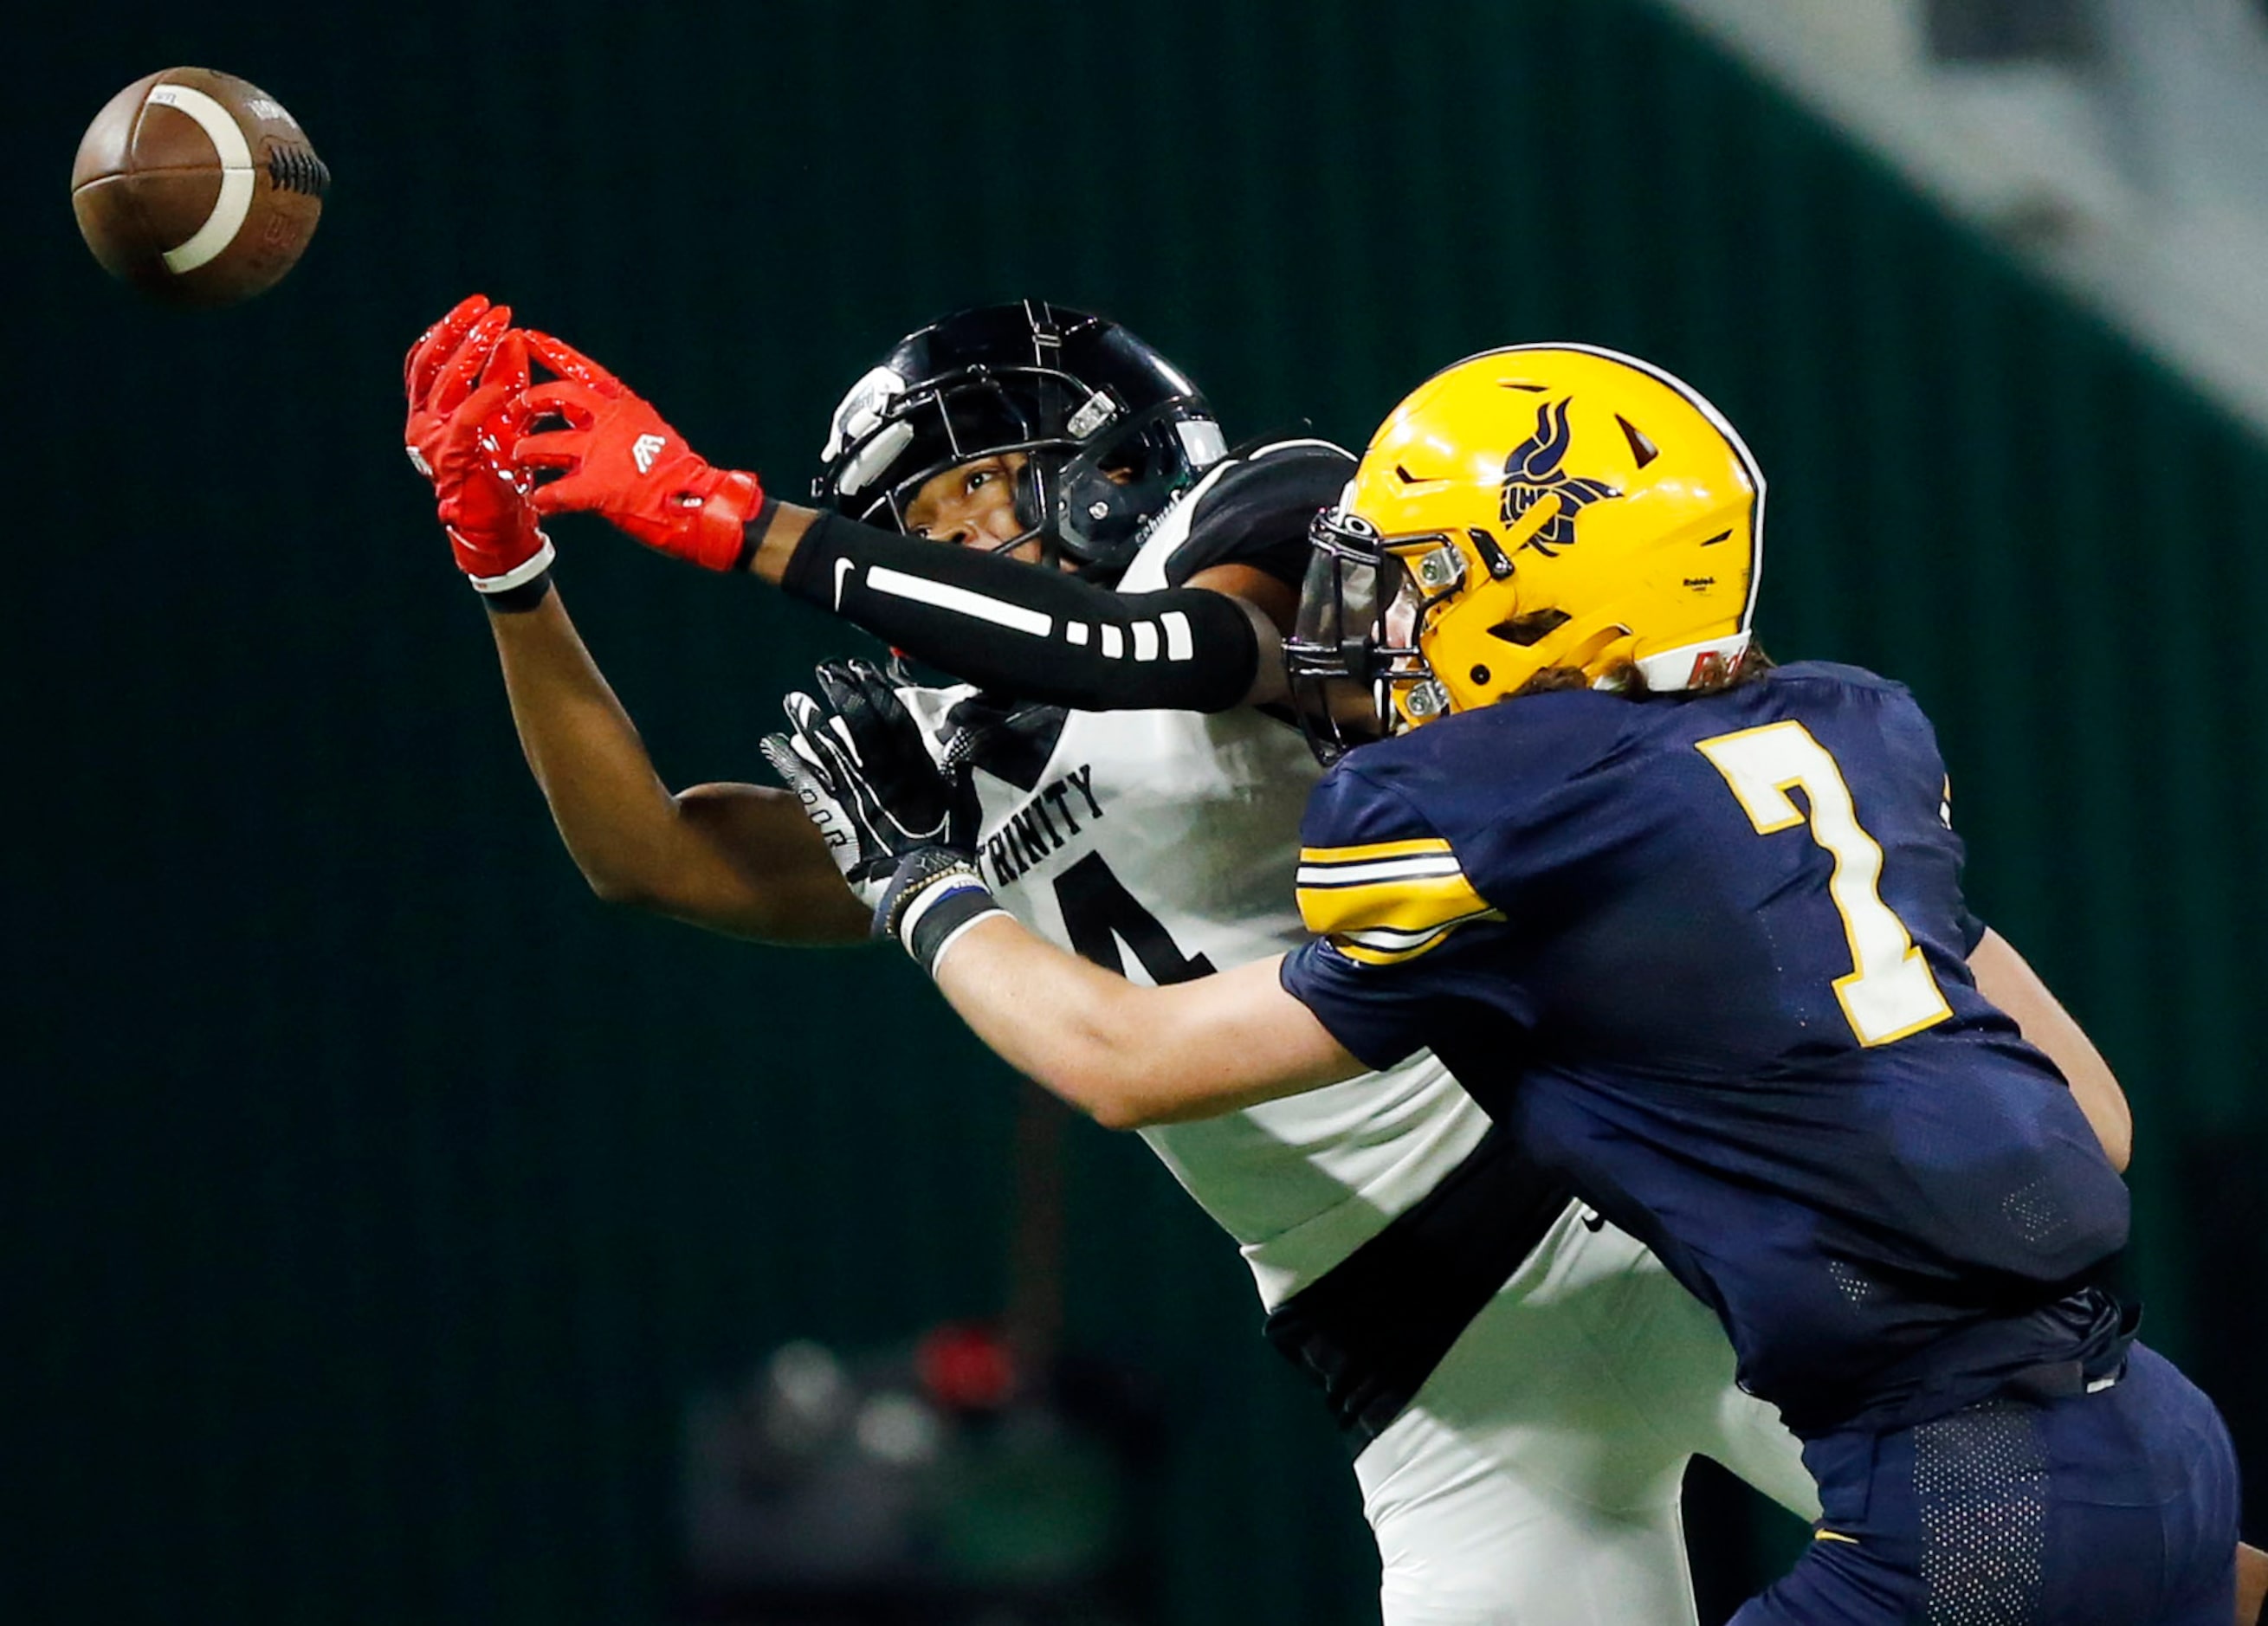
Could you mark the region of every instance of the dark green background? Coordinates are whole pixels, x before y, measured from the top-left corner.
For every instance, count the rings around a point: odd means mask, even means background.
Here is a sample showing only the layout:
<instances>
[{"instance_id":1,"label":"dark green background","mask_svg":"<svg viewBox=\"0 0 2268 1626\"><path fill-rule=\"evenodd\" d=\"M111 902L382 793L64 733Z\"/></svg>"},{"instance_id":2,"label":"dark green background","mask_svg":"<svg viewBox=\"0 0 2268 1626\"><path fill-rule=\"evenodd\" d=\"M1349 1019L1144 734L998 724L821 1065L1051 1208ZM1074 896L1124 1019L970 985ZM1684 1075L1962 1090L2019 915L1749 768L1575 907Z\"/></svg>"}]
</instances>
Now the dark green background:
<instances>
[{"instance_id":1,"label":"dark green background","mask_svg":"<svg viewBox=\"0 0 2268 1626\"><path fill-rule=\"evenodd\" d=\"M417 329L475 288L610 361L712 455L799 489L836 394L897 333L951 305L1032 292L1115 313L1188 365L1240 435L1295 423L1353 441L1432 367L1493 342L1566 336L1635 349L1692 379L1743 427L1774 482L1761 626L1777 653L1862 661L1911 681L1942 728L1978 905L2061 990L2123 1074L2139 1120L2133 1269L2157 1340L2213 1389L2248 1446L2268 1442L2258 1380L2262 1115L2254 1090L2262 731L2253 639L2268 620L2262 448L2023 273L1650 9L1626 0L710 5L559 3L540 8L49 8L18 51L9 112L5 500L12 566L0 604L9 706L5 1416L0 1617L13 1622L635 1622L658 1611L670 1555L678 1406L792 1335L872 1344L1003 1299L1013 1087L890 955L757 950L602 909L584 892L518 759L483 629L400 452L399 358ZM1069 1323L1078 1342L1141 1363L1174 1393L1166 1591L1176 1622L1374 1619L1374 1561L1337 1445L1294 1376L1265 1350L1235 1254L1132 1141L1074 1135ZM181 62L239 72L293 108L338 176L318 240L284 287L242 310L188 317L147 308L99 276L73 232L63 184L79 129L122 83ZM749 776L778 690L844 636L801 609L563 526L562 587L672 782Z\"/></svg>"}]
</instances>

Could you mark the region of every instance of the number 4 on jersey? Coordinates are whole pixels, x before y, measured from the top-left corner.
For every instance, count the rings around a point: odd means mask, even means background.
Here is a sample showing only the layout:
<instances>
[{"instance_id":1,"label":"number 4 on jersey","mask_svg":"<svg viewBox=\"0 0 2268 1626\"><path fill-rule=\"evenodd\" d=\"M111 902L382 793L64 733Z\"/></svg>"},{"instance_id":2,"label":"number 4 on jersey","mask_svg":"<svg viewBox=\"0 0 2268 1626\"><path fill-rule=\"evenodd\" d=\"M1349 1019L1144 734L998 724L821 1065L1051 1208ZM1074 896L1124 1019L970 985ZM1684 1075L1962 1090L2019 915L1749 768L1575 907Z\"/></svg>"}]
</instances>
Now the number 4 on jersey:
<instances>
[{"instance_id":1,"label":"number 4 on jersey","mask_svg":"<svg viewBox=\"0 0 2268 1626\"><path fill-rule=\"evenodd\" d=\"M1124 968L1117 945L1123 941L1153 983L1160 987L1213 974L1214 967L1204 955L1185 956L1164 927L1123 886L1098 853L1089 853L1071 865L1054 883L1066 931L1074 952L1093 963L1123 975Z\"/></svg>"},{"instance_id":2,"label":"number 4 on jersey","mask_svg":"<svg viewBox=\"0 0 2268 1626\"><path fill-rule=\"evenodd\" d=\"M1832 983L1850 1025L1863 1046L1883 1045L1934 1025L1952 1015L1922 952L1879 892L1884 855L1880 845L1859 823L1849 789L1835 760L1800 721L1786 720L1697 742L1697 748L1719 769L1759 834L1773 834L1806 822L1806 814L1786 792L1799 786L1806 792L1812 837L1834 860L1829 890L1850 944L1854 969Z\"/></svg>"}]
</instances>

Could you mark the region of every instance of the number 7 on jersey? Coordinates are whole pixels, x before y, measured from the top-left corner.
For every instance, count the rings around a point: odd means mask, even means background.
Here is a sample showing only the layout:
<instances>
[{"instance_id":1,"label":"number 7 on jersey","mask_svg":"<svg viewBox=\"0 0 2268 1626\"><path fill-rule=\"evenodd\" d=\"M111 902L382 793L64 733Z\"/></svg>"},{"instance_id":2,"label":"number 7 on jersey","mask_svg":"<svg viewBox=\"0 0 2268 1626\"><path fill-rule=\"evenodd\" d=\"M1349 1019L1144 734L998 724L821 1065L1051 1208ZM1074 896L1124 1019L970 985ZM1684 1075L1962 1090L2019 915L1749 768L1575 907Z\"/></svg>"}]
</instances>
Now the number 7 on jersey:
<instances>
[{"instance_id":1,"label":"number 7 on jersey","mask_svg":"<svg viewBox=\"0 0 2268 1626\"><path fill-rule=\"evenodd\" d=\"M1799 786L1806 792L1812 837L1834 860L1829 892L1844 925L1854 968L1831 983L1848 1021L1862 1046L1883 1045L1926 1028L1952 1015L1923 953L1879 893L1883 850L1858 821L1849 789L1835 760L1800 722L1791 719L1698 741L1696 747L1721 774L1760 835L1774 834L1806 822L1806 813L1786 792Z\"/></svg>"}]
</instances>

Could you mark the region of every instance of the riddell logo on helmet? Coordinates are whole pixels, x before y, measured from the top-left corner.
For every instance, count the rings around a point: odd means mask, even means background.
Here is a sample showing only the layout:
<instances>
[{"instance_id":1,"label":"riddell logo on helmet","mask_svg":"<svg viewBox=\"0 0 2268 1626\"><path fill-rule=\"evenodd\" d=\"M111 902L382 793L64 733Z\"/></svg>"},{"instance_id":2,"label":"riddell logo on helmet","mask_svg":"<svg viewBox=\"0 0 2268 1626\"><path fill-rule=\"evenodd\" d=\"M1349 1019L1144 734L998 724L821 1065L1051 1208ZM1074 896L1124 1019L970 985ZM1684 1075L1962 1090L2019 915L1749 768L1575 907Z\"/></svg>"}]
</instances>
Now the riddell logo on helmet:
<instances>
[{"instance_id":1,"label":"riddell logo on helmet","mask_svg":"<svg viewBox=\"0 0 2268 1626\"><path fill-rule=\"evenodd\" d=\"M1576 520L1580 510L1596 500L1618 498L1624 493L1607 482L1569 475L1560 467L1572 439L1567 419L1572 397L1539 406L1535 434L1513 448L1506 459L1500 515L1505 526L1511 527L1547 496L1557 497L1557 511L1519 546L1523 548L1531 547L1548 559L1576 541Z\"/></svg>"}]
</instances>

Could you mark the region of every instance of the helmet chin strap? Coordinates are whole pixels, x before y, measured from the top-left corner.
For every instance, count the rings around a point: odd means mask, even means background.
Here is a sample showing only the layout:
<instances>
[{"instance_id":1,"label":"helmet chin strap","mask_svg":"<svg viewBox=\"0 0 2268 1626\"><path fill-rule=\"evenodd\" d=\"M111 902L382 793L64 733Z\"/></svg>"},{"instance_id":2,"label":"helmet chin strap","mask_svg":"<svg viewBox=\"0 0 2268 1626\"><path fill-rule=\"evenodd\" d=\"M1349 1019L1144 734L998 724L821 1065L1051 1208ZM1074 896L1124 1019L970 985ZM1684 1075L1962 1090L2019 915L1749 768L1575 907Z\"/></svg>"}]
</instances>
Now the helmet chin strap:
<instances>
[{"instance_id":1,"label":"helmet chin strap","mask_svg":"<svg viewBox=\"0 0 2268 1626\"><path fill-rule=\"evenodd\" d=\"M1027 562L1039 568L1056 569L1086 581L1106 586L1114 584L1118 573L1107 564L1093 561L1079 561L1045 531L1035 529L985 546L979 551L993 554L1009 554L1029 542L1036 541L1041 548L1038 559Z\"/></svg>"},{"instance_id":2,"label":"helmet chin strap","mask_svg":"<svg viewBox=\"0 0 2268 1626\"><path fill-rule=\"evenodd\" d=\"M1027 543L1037 542L1041 550L1036 559L1019 562L1030 563L1038 568L1060 569L1064 551L1043 531L1031 530L1003 541L987 543L977 551L997 555L1012 555Z\"/></svg>"}]
</instances>

